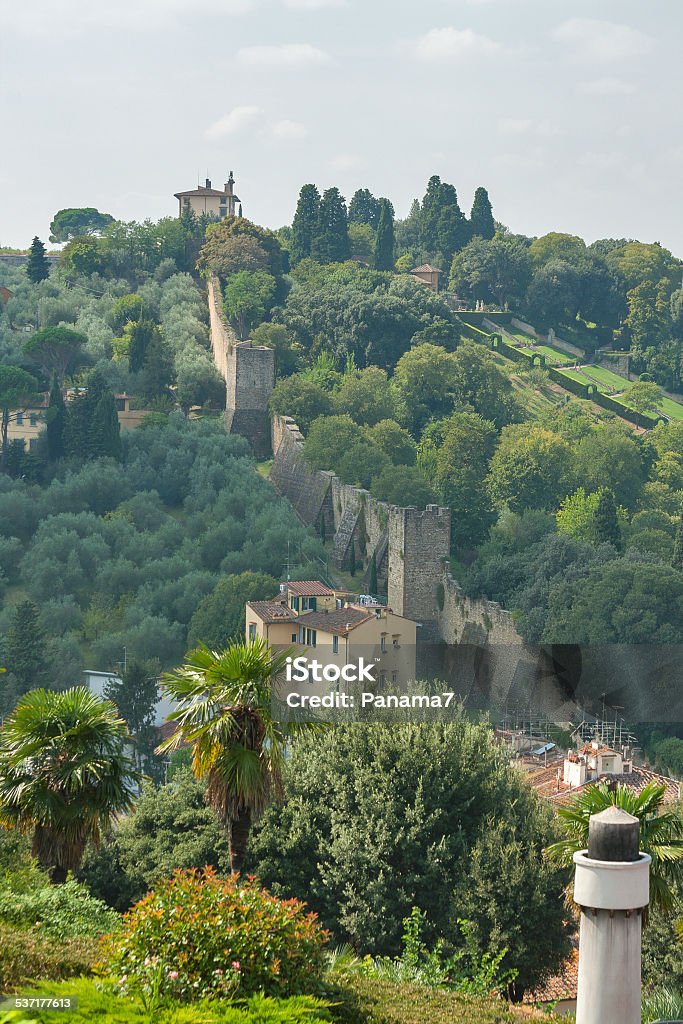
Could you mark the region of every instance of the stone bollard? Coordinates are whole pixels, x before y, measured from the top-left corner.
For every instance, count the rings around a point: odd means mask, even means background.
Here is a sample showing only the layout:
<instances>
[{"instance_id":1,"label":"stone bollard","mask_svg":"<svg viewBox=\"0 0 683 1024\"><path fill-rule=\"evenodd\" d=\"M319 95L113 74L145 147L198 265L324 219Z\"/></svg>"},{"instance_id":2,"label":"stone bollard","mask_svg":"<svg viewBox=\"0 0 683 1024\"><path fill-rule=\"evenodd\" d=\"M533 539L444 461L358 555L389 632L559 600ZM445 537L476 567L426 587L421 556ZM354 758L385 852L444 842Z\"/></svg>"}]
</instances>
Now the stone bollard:
<instances>
[{"instance_id":1,"label":"stone bollard","mask_svg":"<svg viewBox=\"0 0 683 1024\"><path fill-rule=\"evenodd\" d=\"M650 856L639 851L640 824L637 818L616 807L611 807L590 818L588 850L574 854L575 871L574 900L581 908L577 1007L576 1024L641 1024L641 937L642 911L649 903L649 878Z\"/></svg>"}]
</instances>

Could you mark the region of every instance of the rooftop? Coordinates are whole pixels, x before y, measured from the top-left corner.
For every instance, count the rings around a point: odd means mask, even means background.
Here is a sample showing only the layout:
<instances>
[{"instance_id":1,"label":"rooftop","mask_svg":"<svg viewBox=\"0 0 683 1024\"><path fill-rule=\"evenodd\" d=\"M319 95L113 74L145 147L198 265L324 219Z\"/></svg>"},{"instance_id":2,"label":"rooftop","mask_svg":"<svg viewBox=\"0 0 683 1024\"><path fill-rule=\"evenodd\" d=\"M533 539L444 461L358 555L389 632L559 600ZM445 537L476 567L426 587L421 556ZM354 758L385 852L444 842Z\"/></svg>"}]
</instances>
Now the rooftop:
<instances>
[{"instance_id":1,"label":"rooftop","mask_svg":"<svg viewBox=\"0 0 683 1024\"><path fill-rule=\"evenodd\" d=\"M335 591L318 581L288 581L286 585L288 591L297 596L326 596L335 597Z\"/></svg>"},{"instance_id":2,"label":"rooftop","mask_svg":"<svg viewBox=\"0 0 683 1024\"><path fill-rule=\"evenodd\" d=\"M410 273L416 274L421 273L433 273L442 274L443 271L428 264L424 264L411 270Z\"/></svg>"},{"instance_id":3,"label":"rooftop","mask_svg":"<svg viewBox=\"0 0 683 1024\"><path fill-rule=\"evenodd\" d=\"M284 604L275 600L269 601L253 601L247 603L247 607L254 611L263 622L268 623L298 621L297 615Z\"/></svg>"},{"instance_id":4,"label":"rooftop","mask_svg":"<svg viewBox=\"0 0 683 1024\"><path fill-rule=\"evenodd\" d=\"M329 612L310 612L299 615L296 621L309 628L340 635L345 635L363 623L375 617L374 612L365 612L354 608L346 607Z\"/></svg>"}]
</instances>

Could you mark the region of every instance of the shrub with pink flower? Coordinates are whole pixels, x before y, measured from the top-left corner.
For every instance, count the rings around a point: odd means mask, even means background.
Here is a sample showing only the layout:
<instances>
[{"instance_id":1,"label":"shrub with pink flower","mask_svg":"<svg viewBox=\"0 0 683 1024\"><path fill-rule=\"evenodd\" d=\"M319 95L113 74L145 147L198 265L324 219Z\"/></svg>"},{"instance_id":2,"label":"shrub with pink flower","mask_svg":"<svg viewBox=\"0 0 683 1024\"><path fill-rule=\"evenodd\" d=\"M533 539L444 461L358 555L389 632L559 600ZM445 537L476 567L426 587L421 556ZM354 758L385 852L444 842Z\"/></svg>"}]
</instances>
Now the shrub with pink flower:
<instances>
[{"instance_id":1,"label":"shrub with pink flower","mask_svg":"<svg viewBox=\"0 0 683 1024\"><path fill-rule=\"evenodd\" d=\"M211 868L177 872L137 904L124 917L118 930L104 940L103 956L98 968L111 976L142 980L149 972L150 963L159 969L160 987L165 994L182 1001L250 995L257 992L280 997L317 992L321 990L327 934L299 900L278 900L251 878L218 878Z\"/></svg>"}]
</instances>

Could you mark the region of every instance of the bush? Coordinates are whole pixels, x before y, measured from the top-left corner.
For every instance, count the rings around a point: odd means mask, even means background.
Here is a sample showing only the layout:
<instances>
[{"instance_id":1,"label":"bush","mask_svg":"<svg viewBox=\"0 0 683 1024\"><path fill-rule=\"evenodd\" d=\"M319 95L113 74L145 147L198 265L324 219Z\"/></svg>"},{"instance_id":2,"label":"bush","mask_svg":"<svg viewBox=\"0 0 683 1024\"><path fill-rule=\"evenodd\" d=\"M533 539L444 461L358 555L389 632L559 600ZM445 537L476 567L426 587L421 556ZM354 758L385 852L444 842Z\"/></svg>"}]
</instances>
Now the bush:
<instances>
[{"instance_id":1,"label":"bush","mask_svg":"<svg viewBox=\"0 0 683 1024\"><path fill-rule=\"evenodd\" d=\"M202 871L177 871L141 901L125 916L120 929L110 938L99 968L118 976L144 979L151 959L162 965L165 986L176 998L191 1001L224 993L224 976L235 970L239 975L239 995L246 996L260 991L268 995L281 996L316 991L320 986L324 961L323 948L328 937L317 923L314 915L305 913L304 904L296 900L281 901L261 888L255 879L241 880L236 876L221 880L211 868Z\"/></svg>"},{"instance_id":2,"label":"bush","mask_svg":"<svg viewBox=\"0 0 683 1024\"><path fill-rule=\"evenodd\" d=\"M444 990L409 984L398 984L382 979L350 975L330 986L326 995L335 1006L335 1020L342 1024L448 1024L509 1024L518 1019L500 999L467 997Z\"/></svg>"},{"instance_id":3,"label":"bush","mask_svg":"<svg viewBox=\"0 0 683 1024\"><path fill-rule=\"evenodd\" d=\"M119 920L118 915L98 899L90 895L86 887L73 880L69 880L61 886L48 885L34 890L21 893L7 891L0 893L0 920L17 928L37 927L42 934L61 939L73 937L97 937L113 929Z\"/></svg>"},{"instance_id":4,"label":"bush","mask_svg":"<svg viewBox=\"0 0 683 1024\"><path fill-rule=\"evenodd\" d=\"M34 930L19 930L0 923L0 990L4 992L13 991L31 979L58 980L90 973L99 953L99 942L92 938L53 939Z\"/></svg>"}]
</instances>

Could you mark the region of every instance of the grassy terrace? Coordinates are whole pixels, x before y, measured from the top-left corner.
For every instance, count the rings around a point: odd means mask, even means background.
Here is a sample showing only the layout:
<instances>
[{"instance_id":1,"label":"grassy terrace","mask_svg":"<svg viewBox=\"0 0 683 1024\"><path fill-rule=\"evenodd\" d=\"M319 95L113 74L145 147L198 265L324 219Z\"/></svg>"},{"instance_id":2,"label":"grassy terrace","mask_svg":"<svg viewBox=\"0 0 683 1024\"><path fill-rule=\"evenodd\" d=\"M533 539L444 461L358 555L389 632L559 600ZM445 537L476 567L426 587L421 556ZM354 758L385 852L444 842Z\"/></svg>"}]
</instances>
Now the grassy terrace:
<instances>
[{"instance_id":1,"label":"grassy terrace","mask_svg":"<svg viewBox=\"0 0 683 1024\"><path fill-rule=\"evenodd\" d=\"M625 390L629 383L625 378L605 368L592 365L584 368L585 374L592 380L603 386L601 389L606 393L611 394Z\"/></svg>"},{"instance_id":2,"label":"grassy terrace","mask_svg":"<svg viewBox=\"0 0 683 1024\"><path fill-rule=\"evenodd\" d=\"M677 402L669 398L664 397L662 401L661 409L664 415L672 419L679 420L683 420L683 404Z\"/></svg>"}]
</instances>

